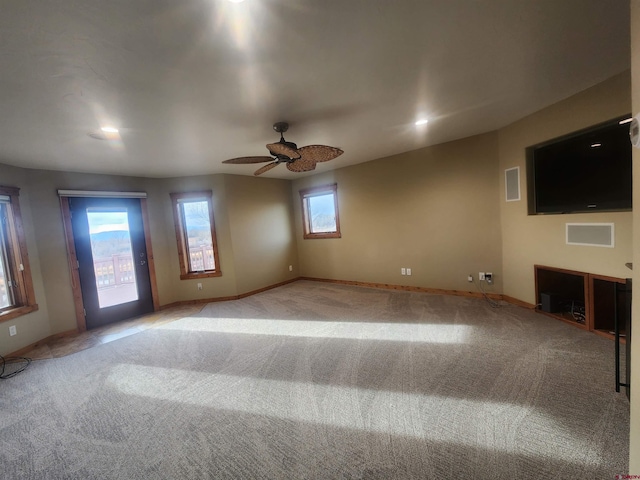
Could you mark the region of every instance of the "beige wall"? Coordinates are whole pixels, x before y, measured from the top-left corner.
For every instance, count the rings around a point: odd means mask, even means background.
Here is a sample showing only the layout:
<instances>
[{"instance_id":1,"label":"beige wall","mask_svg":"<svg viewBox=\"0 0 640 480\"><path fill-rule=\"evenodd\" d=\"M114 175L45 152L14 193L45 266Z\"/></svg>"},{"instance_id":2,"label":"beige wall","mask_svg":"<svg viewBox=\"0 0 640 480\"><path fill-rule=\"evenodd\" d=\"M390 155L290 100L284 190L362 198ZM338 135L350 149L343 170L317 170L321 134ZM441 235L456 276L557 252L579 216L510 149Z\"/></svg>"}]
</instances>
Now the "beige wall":
<instances>
[{"instance_id":1,"label":"beige wall","mask_svg":"<svg viewBox=\"0 0 640 480\"><path fill-rule=\"evenodd\" d=\"M21 187L21 205L34 283L38 311L0 324L0 353L4 354L15 351L50 335L76 329L76 323L62 219L57 193L58 189L131 191L147 192L151 240L155 262L160 306L175 302L237 295L295 278L297 271L289 272L288 265L297 265L297 253L293 229L290 182L285 180L216 175L167 179L157 179L20 169L0 164L0 185ZM180 280L177 248L172 208L169 193L211 189L222 276L197 280ZM19 334L9 338L8 325L16 325ZM204 284L201 292L197 288L197 282Z\"/></svg>"},{"instance_id":2,"label":"beige wall","mask_svg":"<svg viewBox=\"0 0 640 480\"><path fill-rule=\"evenodd\" d=\"M151 233L156 263L159 290L162 305L182 301L224 297L242 294L294 278L296 272L288 272L288 265L297 263L297 253L291 216L290 182L285 180L229 175L210 175L156 180L152 181L149 192L149 206L153 205L154 211L150 216L159 220ZM199 279L180 280L178 255L172 207L169 194L173 192L186 192L212 189L214 217L222 276ZM199 282L204 286L200 292L197 288ZM159 257L167 261L158 261Z\"/></svg>"},{"instance_id":3,"label":"beige wall","mask_svg":"<svg viewBox=\"0 0 640 480\"><path fill-rule=\"evenodd\" d=\"M500 292L502 287L501 243L498 196L497 134L491 133L422 149L293 181L294 210L301 276L470 291L476 288L466 280L471 272L475 277L479 271L489 271L495 275L496 283L488 290ZM303 188L337 182L342 239L303 239L300 201L298 191ZM411 267L413 276L401 276L400 267Z\"/></svg>"},{"instance_id":4,"label":"beige wall","mask_svg":"<svg viewBox=\"0 0 640 480\"><path fill-rule=\"evenodd\" d=\"M237 275L237 292L241 294L298 277L298 257L294 232L290 181L233 175L226 175L225 178L235 267ZM289 271L290 264L294 270Z\"/></svg>"},{"instance_id":5,"label":"beige wall","mask_svg":"<svg viewBox=\"0 0 640 480\"><path fill-rule=\"evenodd\" d=\"M623 265L632 260L632 212L575 214L567 215L527 215L526 161L525 154L526 147L629 113L631 106L629 72L625 72L598 85L522 119L498 131L499 143L500 212L502 228L502 258L504 281L504 294L531 303L535 303L533 264L540 264L624 278L630 276L630 271ZM565 224L572 222L613 222L615 226L615 248L611 248L565 245ZM506 202L504 192L504 169L520 166L521 201Z\"/></svg>"},{"instance_id":6,"label":"beige wall","mask_svg":"<svg viewBox=\"0 0 640 480\"><path fill-rule=\"evenodd\" d=\"M640 475L640 293L640 285L638 280L634 278L633 322L634 341L632 343L631 391L630 448L630 473ZM640 0L631 0L631 53L632 93L633 115L640 114ZM633 253L635 272L640 266L640 193L640 168L640 149L633 148L634 176L634 242Z\"/></svg>"}]
</instances>

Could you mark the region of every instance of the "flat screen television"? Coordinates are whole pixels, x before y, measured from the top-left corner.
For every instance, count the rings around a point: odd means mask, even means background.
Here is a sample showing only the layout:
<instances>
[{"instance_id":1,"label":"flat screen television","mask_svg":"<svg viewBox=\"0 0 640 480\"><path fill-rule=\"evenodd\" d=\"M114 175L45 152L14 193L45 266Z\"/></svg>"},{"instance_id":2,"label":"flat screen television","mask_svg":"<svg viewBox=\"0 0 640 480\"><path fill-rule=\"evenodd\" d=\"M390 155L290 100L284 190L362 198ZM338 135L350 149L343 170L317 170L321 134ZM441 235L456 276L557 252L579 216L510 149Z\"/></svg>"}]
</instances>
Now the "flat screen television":
<instances>
[{"instance_id":1,"label":"flat screen television","mask_svg":"<svg viewBox=\"0 0 640 480\"><path fill-rule=\"evenodd\" d=\"M632 155L629 134L629 124L624 122L632 115L627 115L608 122L527 148L527 168L528 206L529 214L547 214L580 213L599 211L630 211L632 207Z\"/></svg>"}]
</instances>

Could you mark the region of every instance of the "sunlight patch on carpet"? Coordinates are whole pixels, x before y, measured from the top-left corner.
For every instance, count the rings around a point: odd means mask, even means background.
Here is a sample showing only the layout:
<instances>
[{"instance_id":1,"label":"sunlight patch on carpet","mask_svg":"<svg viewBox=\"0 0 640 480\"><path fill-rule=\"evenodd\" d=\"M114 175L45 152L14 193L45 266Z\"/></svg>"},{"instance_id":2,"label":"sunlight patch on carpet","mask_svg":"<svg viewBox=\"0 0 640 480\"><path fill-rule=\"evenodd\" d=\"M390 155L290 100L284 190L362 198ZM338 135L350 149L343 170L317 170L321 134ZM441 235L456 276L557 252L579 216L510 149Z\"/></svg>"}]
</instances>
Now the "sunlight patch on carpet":
<instances>
[{"instance_id":1,"label":"sunlight patch on carpet","mask_svg":"<svg viewBox=\"0 0 640 480\"><path fill-rule=\"evenodd\" d=\"M358 322L282 320L278 319L213 318L189 317L158 327L165 330L199 331L204 332L263 335L321 338L333 338L363 340L395 341L452 344L460 344L469 343L473 326L458 324L446 324Z\"/></svg>"},{"instance_id":2,"label":"sunlight patch on carpet","mask_svg":"<svg viewBox=\"0 0 640 480\"><path fill-rule=\"evenodd\" d=\"M570 430L549 420L543 412L538 412L530 406L498 402L391 391L293 381L286 381L129 364L120 364L111 368L107 383L122 393L159 401L172 402L171 409L179 416L181 410L196 407L239 412L279 419L416 438L480 448L490 445L498 451L566 461L576 450L581 455L569 459L573 462L597 464L601 459L600 453L572 434ZM557 438L558 442L518 444L517 439L523 434L517 430L526 417L529 426L541 421L547 431L547 438ZM564 451L562 445L570 441L572 451ZM496 434L502 437L497 441Z\"/></svg>"}]
</instances>

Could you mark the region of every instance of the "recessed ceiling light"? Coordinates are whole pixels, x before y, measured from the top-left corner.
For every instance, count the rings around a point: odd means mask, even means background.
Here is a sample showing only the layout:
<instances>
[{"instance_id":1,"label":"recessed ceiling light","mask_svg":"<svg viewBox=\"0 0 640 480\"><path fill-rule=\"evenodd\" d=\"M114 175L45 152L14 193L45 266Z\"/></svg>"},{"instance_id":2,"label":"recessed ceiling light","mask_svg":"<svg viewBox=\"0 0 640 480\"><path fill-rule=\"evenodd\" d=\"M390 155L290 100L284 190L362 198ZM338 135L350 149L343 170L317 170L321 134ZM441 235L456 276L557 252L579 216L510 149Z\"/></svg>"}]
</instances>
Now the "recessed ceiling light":
<instances>
[{"instance_id":1,"label":"recessed ceiling light","mask_svg":"<svg viewBox=\"0 0 640 480\"><path fill-rule=\"evenodd\" d=\"M428 119L421 119L415 122L416 127L417 126L424 125L428 123Z\"/></svg>"},{"instance_id":2,"label":"recessed ceiling light","mask_svg":"<svg viewBox=\"0 0 640 480\"><path fill-rule=\"evenodd\" d=\"M620 125L628 123L632 121L634 119L631 117L620 121L619 122Z\"/></svg>"},{"instance_id":3,"label":"recessed ceiling light","mask_svg":"<svg viewBox=\"0 0 640 480\"><path fill-rule=\"evenodd\" d=\"M602 146L602 144L600 143L595 143L591 145L591 148L594 148Z\"/></svg>"},{"instance_id":4,"label":"recessed ceiling light","mask_svg":"<svg viewBox=\"0 0 640 480\"><path fill-rule=\"evenodd\" d=\"M88 132L88 135L92 138L100 140L120 140L120 136L119 131L117 128L110 126L102 127L98 130Z\"/></svg>"}]
</instances>

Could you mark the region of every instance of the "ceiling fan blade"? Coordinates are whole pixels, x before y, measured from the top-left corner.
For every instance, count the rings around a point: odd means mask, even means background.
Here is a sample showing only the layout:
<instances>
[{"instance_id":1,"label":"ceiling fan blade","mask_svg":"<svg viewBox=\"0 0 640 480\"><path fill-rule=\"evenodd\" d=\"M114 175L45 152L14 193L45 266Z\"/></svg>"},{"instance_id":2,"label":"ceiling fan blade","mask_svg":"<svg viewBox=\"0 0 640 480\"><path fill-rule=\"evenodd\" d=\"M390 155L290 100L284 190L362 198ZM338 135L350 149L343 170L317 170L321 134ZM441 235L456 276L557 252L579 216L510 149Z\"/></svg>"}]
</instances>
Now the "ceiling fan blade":
<instances>
[{"instance_id":1,"label":"ceiling fan blade","mask_svg":"<svg viewBox=\"0 0 640 480\"><path fill-rule=\"evenodd\" d=\"M254 172L254 175L257 176L268 171L278 165L278 162L272 162L272 163L265 165L260 168Z\"/></svg>"},{"instance_id":2,"label":"ceiling fan blade","mask_svg":"<svg viewBox=\"0 0 640 480\"><path fill-rule=\"evenodd\" d=\"M312 160L300 158L300 159L294 161L286 164L287 168L288 169L293 172L305 172L314 170L316 167L316 161Z\"/></svg>"},{"instance_id":3,"label":"ceiling fan blade","mask_svg":"<svg viewBox=\"0 0 640 480\"><path fill-rule=\"evenodd\" d=\"M280 143L267 144L266 146L268 150L274 154L279 155L283 155L291 159L296 159L300 157L300 155L296 149L290 147L283 143L279 142Z\"/></svg>"},{"instance_id":4,"label":"ceiling fan blade","mask_svg":"<svg viewBox=\"0 0 640 480\"><path fill-rule=\"evenodd\" d=\"M262 163L266 162L273 161L273 158L268 156L252 156L250 157L241 157L229 159L221 162L227 164L249 164Z\"/></svg>"},{"instance_id":5,"label":"ceiling fan blade","mask_svg":"<svg viewBox=\"0 0 640 480\"><path fill-rule=\"evenodd\" d=\"M312 160L315 162L325 162L336 158L345 152L339 148L321 145L310 145L299 148L298 151L302 159L307 160L307 159Z\"/></svg>"}]
</instances>

